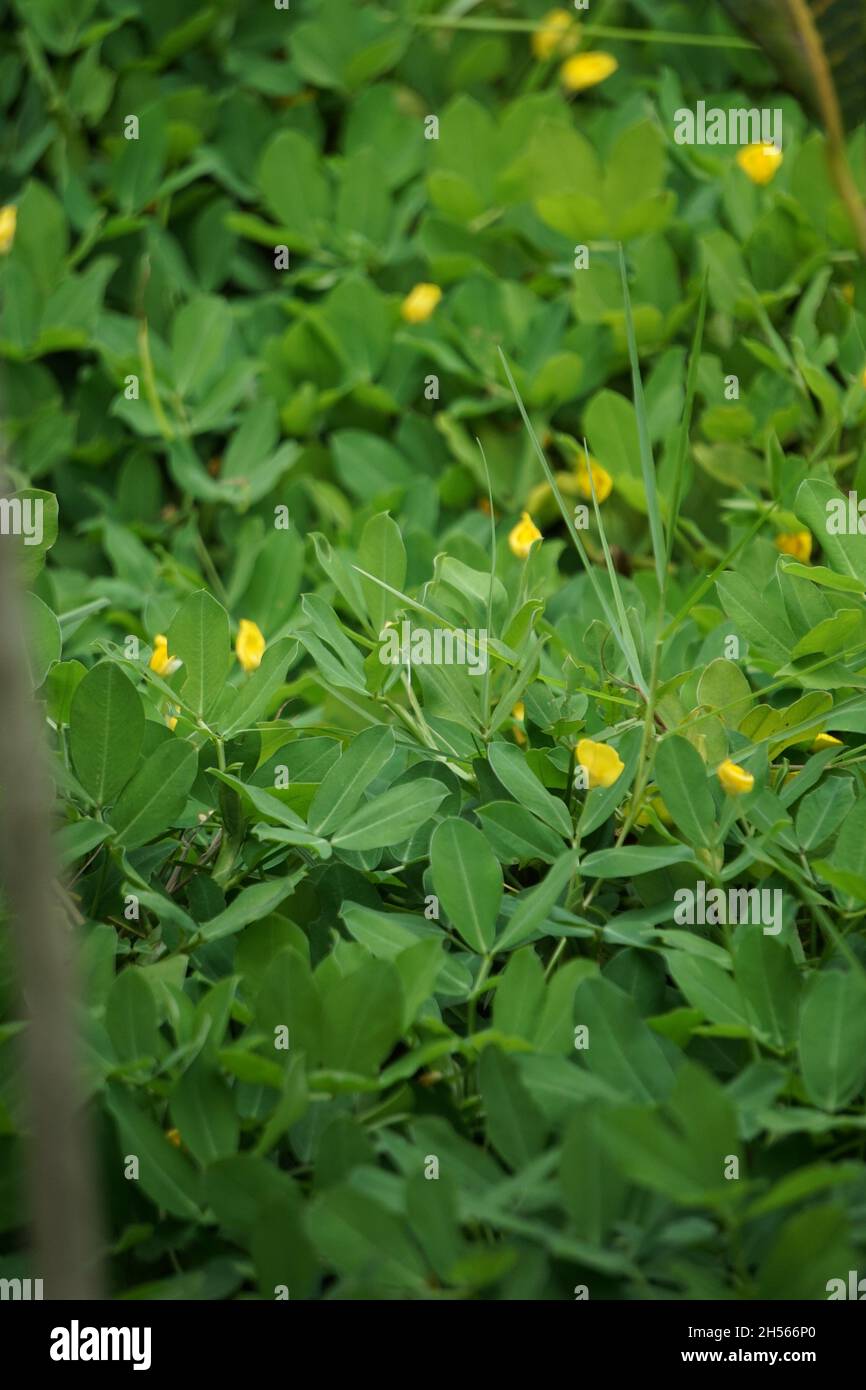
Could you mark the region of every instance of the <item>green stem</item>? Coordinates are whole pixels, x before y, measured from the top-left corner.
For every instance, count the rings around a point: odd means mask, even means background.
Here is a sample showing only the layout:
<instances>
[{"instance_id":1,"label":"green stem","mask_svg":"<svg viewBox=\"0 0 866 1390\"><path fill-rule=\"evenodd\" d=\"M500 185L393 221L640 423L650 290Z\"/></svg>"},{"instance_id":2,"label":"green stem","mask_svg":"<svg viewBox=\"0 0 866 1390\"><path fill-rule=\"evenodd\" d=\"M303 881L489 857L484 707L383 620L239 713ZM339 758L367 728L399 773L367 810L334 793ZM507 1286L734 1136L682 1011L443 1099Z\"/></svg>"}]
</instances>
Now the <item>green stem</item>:
<instances>
[{"instance_id":1,"label":"green stem","mask_svg":"<svg viewBox=\"0 0 866 1390\"><path fill-rule=\"evenodd\" d=\"M580 28L581 36L648 43L671 44L698 47L756 50L759 46L752 41L736 35L722 36L680 33L600 25L587 25ZM463 19L437 15L411 17L411 21L420 27L454 29L483 32L533 33L539 28L539 21L483 17Z\"/></svg>"},{"instance_id":2,"label":"green stem","mask_svg":"<svg viewBox=\"0 0 866 1390\"><path fill-rule=\"evenodd\" d=\"M166 416L159 396L149 344L149 336L147 320L142 318L139 325L138 336L138 344L146 396L156 419L163 438L169 443L174 439L174 432Z\"/></svg>"}]
</instances>

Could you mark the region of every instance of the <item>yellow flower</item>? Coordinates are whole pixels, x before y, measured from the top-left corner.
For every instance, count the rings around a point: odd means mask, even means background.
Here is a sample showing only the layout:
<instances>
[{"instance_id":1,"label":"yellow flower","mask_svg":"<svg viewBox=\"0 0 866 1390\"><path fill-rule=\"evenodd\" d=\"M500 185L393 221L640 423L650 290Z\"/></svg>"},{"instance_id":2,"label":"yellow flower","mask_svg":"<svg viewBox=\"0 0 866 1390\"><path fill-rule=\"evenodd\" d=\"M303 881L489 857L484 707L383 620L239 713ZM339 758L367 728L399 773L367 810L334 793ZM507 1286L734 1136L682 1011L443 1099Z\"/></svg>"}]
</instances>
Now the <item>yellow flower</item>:
<instances>
[{"instance_id":1,"label":"yellow flower","mask_svg":"<svg viewBox=\"0 0 866 1390\"><path fill-rule=\"evenodd\" d=\"M442 290L438 285L427 283L419 283L414 286L401 305L401 314L404 320L411 324L421 324L430 318L442 297Z\"/></svg>"},{"instance_id":2,"label":"yellow flower","mask_svg":"<svg viewBox=\"0 0 866 1390\"><path fill-rule=\"evenodd\" d=\"M587 772L589 788L611 786L619 777L625 768L615 749L606 744L587 739L581 739L577 746L577 761Z\"/></svg>"},{"instance_id":3,"label":"yellow flower","mask_svg":"<svg viewBox=\"0 0 866 1390\"><path fill-rule=\"evenodd\" d=\"M578 463L577 476L578 487L580 494L589 500L592 496L592 487L594 486L597 499L600 504L604 502L610 494L613 488L613 481L610 474L594 459L590 458L588 467L585 457Z\"/></svg>"},{"instance_id":4,"label":"yellow flower","mask_svg":"<svg viewBox=\"0 0 866 1390\"><path fill-rule=\"evenodd\" d=\"M605 80L617 70L618 62L612 55L601 51L580 53L566 60L560 70L560 78L567 91L578 92L599 84Z\"/></svg>"},{"instance_id":5,"label":"yellow flower","mask_svg":"<svg viewBox=\"0 0 866 1390\"><path fill-rule=\"evenodd\" d=\"M13 205L6 205L0 208L0 254L6 254L11 250L15 235L17 219L17 208Z\"/></svg>"},{"instance_id":6,"label":"yellow flower","mask_svg":"<svg viewBox=\"0 0 866 1390\"><path fill-rule=\"evenodd\" d=\"M860 384L866 389L866 367L864 367L860 377Z\"/></svg>"},{"instance_id":7,"label":"yellow flower","mask_svg":"<svg viewBox=\"0 0 866 1390\"><path fill-rule=\"evenodd\" d=\"M754 786L754 776L730 759L725 759L716 771L724 791L731 796L737 796L750 792Z\"/></svg>"},{"instance_id":8,"label":"yellow flower","mask_svg":"<svg viewBox=\"0 0 866 1390\"><path fill-rule=\"evenodd\" d=\"M249 672L257 669L260 665L266 646L265 638L256 624L249 620L241 619L235 644L235 651L238 659L244 671Z\"/></svg>"},{"instance_id":9,"label":"yellow flower","mask_svg":"<svg viewBox=\"0 0 866 1390\"><path fill-rule=\"evenodd\" d=\"M546 60L555 54L571 51L577 43L578 27L572 15L564 9L553 9L545 15L531 37L531 46L533 54L540 62Z\"/></svg>"},{"instance_id":10,"label":"yellow flower","mask_svg":"<svg viewBox=\"0 0 866 1390\"><path fill-rule=\"evenodd\" d=\"M512 725L512 731L516 742L521 745L526 743L526 734L523 727L525 720L525 706L522 700L516 703L512 710L512 717L519 722Z\"/></svg>"},{"instance_id":11,"label":"yellow flower","mask_svg":"<svg viewBox=\"0 0 866 1390\"><path fill-rule=\"evenodd\" d=\"M783 153L771 142L763 142L749 145L741 149L736 156L736 162L754 184L765 186L773 179L783 160Z\"/></svg>"},{"instance_id":12,"label":"yellow flower","mask_svg":"<svg viewBox=\"0 0 866 1390\"><path fill-rule=\"evenodd\" d=\"M818 752L830 747L839 746L844 746L843 741L826 732L821 732L815 738L810 748L810 752Z\"/></svg>"},{"instance_id":13,"label":"yellow flower","mask_svg":"<svg viewBox=\"0 0 866 1390\"><path fill-rule=\"evenodd\" d=\"M775 537L775 546L781 553L789 555L806 564L810 560L812 549L812 536L807 530L790 533L781 533Z\"/></svg>"},{"instance_id":14,"label":"yellow flower","mask_svg":"<svg viewBox=\"0 0 866 1390\"><path fill-rule=\"evenodd\" d=\"M166 636L162 634L157 634L154 639L154 644L149 666L158 676L165 676L170 675L180 667L182 663L179 658L169 656Z\"/></svg>"},{"instance_id":15,"label":"yellow flower","mask_svg":"<svg viewBox=\"0 0 866 1390\"><path fill-rule=\"evenodd\" d=\"M165 721L170 730L174 731L177 725L180 712L178 706L170 706L165 714Z\"/></svg>"},{"instance_id":16,"label":"yellow flower","mask_svg":"<svg viewBox=\"0 0 866 1390\"><path fill-rule=\"evenodd\" d=\"M173 1146L180 1148L182 1143L181 1136L179 1130L173 1127L165 1132L166 1137Z\"/></svg>"},{"instance_id":17,"label":"yellow flower","mask_svg":"<svg viewBox=\"0 0 866 1390\"><path fill-rule=\"evenodd\" d=\"M536 526L528 512L524 511L520 520L511 531L508 538L509 547L514 555L521 559L525 559L529 554L533 543L542 539L542 533Z\"/></svg>"}]
</instances>

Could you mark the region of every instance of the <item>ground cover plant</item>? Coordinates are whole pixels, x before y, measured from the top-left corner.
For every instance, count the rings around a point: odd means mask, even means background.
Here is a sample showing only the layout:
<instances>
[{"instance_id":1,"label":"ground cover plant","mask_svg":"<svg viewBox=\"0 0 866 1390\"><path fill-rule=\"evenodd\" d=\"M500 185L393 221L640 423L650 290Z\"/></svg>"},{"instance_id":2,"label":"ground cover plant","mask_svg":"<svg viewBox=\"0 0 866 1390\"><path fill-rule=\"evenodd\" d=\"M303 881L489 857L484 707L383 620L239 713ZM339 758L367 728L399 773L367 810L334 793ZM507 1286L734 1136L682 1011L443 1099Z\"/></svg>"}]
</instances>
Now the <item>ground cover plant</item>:
<instances>
[{"instance_id":1,"label":"ground cover plant","mask_svg":"<svg viewBox=\"0 0 866 1390\"><path fill-rule=\"evenodd\" d=\"M8 493L1 537L27 587L30 678L50 758L64 926L81 982L82 1059L103 1208L105 1288L128 1299L778 1299L843 1297L866 1256L866 551L857 495L866 488L866 146L858 115L864 52L862 6L841 4L820 17L833 78L805 6L722 5L640 0L547 12L544 3L213 5L115 0L3 0L0 345ZM0 1049L0 1274L39 1275L22 1252L28 1113L20 1063L26 1016L5 929ZM783 139L700 140L697 105L778 117Z\"/></svg>"}]
</instances>

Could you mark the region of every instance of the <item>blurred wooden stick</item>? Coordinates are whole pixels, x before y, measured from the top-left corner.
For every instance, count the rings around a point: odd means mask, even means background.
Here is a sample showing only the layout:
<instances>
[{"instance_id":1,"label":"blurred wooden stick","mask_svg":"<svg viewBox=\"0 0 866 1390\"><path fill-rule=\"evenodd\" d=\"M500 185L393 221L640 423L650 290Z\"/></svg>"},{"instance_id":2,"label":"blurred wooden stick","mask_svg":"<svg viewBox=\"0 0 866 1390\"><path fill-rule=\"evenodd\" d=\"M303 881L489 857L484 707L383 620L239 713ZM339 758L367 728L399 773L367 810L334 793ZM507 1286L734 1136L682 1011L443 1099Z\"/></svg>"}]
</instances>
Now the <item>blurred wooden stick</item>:
<instances>
[{"instance_id":1,"label":"blurred wooden stick","mask_svg":"<svg viewBox=\"0 0 866 1390\"><path fill-rule=\"evenodd\" d=\"M52 793L30 681L24 634L23 610L11 537L0 535L0 882L10 912L27 1023L23 1039L30 1139L28 1171L33 1237L33 1277L43 1279L46 1299L93 1299L101 1296L99 1228L93 1167L84 1105L73 969L75 940L59 909L50 832ZM6 489L0 468L0 492Z\"/></svg>"}]
</instances>

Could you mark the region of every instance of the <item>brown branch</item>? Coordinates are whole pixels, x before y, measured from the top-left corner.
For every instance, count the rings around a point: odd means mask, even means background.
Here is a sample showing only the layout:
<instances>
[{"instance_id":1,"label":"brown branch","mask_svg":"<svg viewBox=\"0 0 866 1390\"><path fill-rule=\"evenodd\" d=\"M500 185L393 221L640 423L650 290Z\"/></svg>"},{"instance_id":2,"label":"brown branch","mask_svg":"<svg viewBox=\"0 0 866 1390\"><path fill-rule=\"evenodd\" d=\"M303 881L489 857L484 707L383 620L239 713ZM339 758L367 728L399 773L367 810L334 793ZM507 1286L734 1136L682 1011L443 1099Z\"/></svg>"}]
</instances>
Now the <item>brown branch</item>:
<instances>
[{"instance_id":1,"label":"brown branch","mask_svg":"<svg viewBox=\"0 0 866 1390\"><path fill-rule=\"evenodd\" d=\"M28 1107L28 1184L31 1205L34 1277L43 1279L45 1297L53 1299L93 1299L101 1296L99 1223L82 1083L82 1059L76 1023L73 965L76 938L60 911L50 836L52 793L29 676L13 542L8 536L0 536L0 881L11 917L27 1026L23 1034L24 1066Z\"/></svg>"},{"instance_id":2,"label":"brown branch","mask_svg":"<svg viewBox=\"0 0 866 1390\"><path fill-rule=\"evenodd\" d=\"M847 159L844 128L837 95L830 67L819 32L805 0L788 0L794 21L803 43L806 60L814 80L820 109L827 136L827 158L832 178L845 205L855 233L861 256L866 257L866 207L855 182Z\"/></svg>"}]
</instances>

